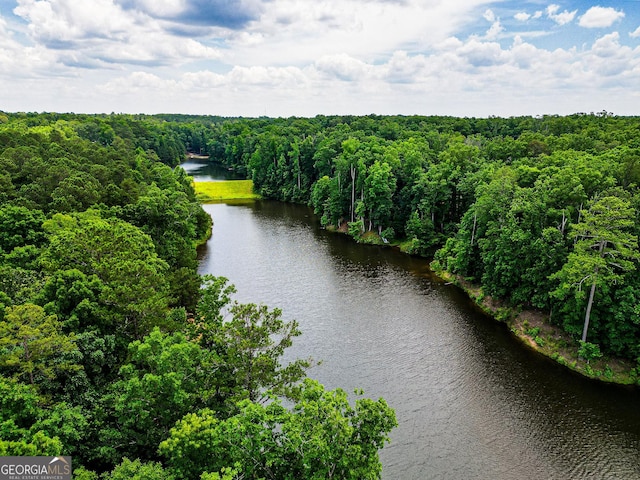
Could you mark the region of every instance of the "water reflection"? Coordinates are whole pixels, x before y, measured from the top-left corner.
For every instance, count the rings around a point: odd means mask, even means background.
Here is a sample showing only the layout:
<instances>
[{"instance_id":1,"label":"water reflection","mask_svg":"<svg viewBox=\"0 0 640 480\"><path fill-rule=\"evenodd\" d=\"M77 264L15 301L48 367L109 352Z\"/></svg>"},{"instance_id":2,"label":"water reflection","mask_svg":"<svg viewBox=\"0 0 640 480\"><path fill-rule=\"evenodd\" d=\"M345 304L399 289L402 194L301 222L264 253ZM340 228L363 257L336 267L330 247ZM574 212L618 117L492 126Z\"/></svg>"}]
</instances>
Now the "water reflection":
<instances>
[{"instance_id":1,"label":"water reflection","mask_svg":"<svg viewBox=\"0 0 640 480\"><path fill-rule=\"evenodd\" d=\"M200 159L191 159L181 164L181 167L191 176L195 176L200 181L218 181L240 179L242 178L234 172L218 163L213 162L207 159L204 158Z\"/></svg>"}]
</instances>

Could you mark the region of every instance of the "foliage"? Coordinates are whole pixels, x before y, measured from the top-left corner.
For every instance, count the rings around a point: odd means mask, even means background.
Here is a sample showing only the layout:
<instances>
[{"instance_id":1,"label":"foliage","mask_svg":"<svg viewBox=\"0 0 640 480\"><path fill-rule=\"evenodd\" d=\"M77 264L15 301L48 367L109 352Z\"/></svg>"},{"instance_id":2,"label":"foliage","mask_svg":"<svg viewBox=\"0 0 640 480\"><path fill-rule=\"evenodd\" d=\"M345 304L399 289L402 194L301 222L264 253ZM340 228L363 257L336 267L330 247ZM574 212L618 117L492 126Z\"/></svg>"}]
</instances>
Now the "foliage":
<instances>
[{"instance_id":1,"label":"foliage","mask_svg":"<svg viewBox=\"0 0 640 480\"><path fill-rule=\"evenodd\" d=\"M34 384L43 378L53 378L58 371L79 368L66 362L58 363L51 362L52 358L77 349L73 337L63 335L61 325L55 315L47 315L42 307L31 304L26 304L6 308L4 318L0 323L0 368L18 378Z\"/></svg>"},{"instance_id":2,"label":"foliage","mask_svg":"<svg viewBox=\"0 0 640 480\"><path fill-rule=\"evenodd\" d=\"M589 342L581 341L579 342L580 346L578 353L579 357L585 359L588 363L592 360L596 360L602 357L602 354L598 345Z\"/></svg>"},{"instance_id":3,"label":"foliage","mask_svg":"<svg viewBox=\"0 0 640 480\"><path fill-rule=\"evenodd\" d=\"M598 286L603 287L622 282L625 273L636 269L634 261L640 260L637 236L631 232L634 224L635 213L629 201L615 196L607 196L593 202L589 210L582 211L582 221L572 226L576 241L574 249L569 256L566 264L550 278L560 281L560 286L551 294L561 299L565 297L569 291L573 290L578 301L584 299L583 283L591 286L587 303L582 338L582 342L586 342L594 296Z\"/></svg>"},{"instance_id":4,"label":"foliage","mask_svg":"<svg viewBox=\"0 0 640 480\"><path fill-rule=\"evenodd\" d=\"M39 210L32 210L26 207L10 205L0 205L0 250L9 253L17 247L28 245L38 246L43 244L45 239L45 235L42 229L42 224L44 220L44 214Z\"/></svg>"},{"instance_id":5,"label":"foliage","mask_svg":"<svg viewBox=\"0 0 640 480\"><path fill-rule=\"evenodd\" d=\"M292 345L293 339L301 334L296 321L285 322L282 318L282 312L278 309L269 310L266 305L242 304L231 300L231 295L236 289L231 285L227 285L227 279L223 277L218 278L209 276L205 278L205 283L194 321L191 327L191 335L202 348L213 353L215 357L217 379L219 383L216 394L221 403L233 404L239 400L247 398L252 401L262 402L267 400L270 394L291 395L291 387L305 376L306 369L311 366L311 361L301 359L290 362L286 365L280 364L285 350Z\"/></svg>"},{"instance_id":6,"label":"foliage","mask_svg":"<svg viewBox=\"0 0 640 480\"><path fill-rule=\"evenodd\" d=\"M104 480L172 480L175 478L170 473L165 471L160 463L152 462L144 463L137 459L132 461L125 457L123 461L110 472L103 474L100 478Z\"/></svg>"},{"instance_id":7,"label":"foliage","mask_svg":"<svg viewBox=\"0 0 640 480\"><path fill-rule=\"evenodd\" d=\"M82 329L95 325L105 334L115 332L128 341L144 336L158 320L164 317L168 306L167 283L164 276L168 267L157 255L151 238L129 223L113 218L103 219L96 211L90 211L72 216L57 214L45 223L45 228L51 233L50 242L42 257L43 268L51 274L62 272L78 271L76 278L83 280L85 292L102 310L101 320L99 324L81 325ZM96 322L87 315L87 320ZM59 299L53 298L55 304Z\"/></svg>"},{"instance_id":8,"label":"foliage","mask_svg":"<svg viewBox=\"0 0 640 480\"><path fill-rule=\"evenodd\" d=\"M205 352L196 343L188 341L182 333L166 334L156 328L142 341L134 341L129 346L130 361L120 369L120 378L112 384L108 403L113 406L113 412L115 423L104 430L103 436L109 440L111 455L115 457L119 454L142 458L153 458L153 453L160 441L167 437L169 431L175 422L194 408L203 407L211 389L215 373L215 367Z\"/></svg>"},{"instance_id":9,"label":"foliage","mask_svg":"<svg viewBox=\"0 0 640 480\"><path fill-rule=\"evenodd\" d=\"M581 344L584 359L601 354L640 358L640 315L637 240L640 229L640 171L639 118L596 114L499 118L463 118L432 116L319 116L315 118L230 118L176 115L101 115L1 113L0 128L0 326L1 393L0 450L2 454L53 454L71 451L85 478L108 477L270 478L378 478L377 452L394 422L387 405L360 398L352 408L343 391L325 392L320 385L304 380L308 359L285 364L283 352L300 333L296 323L284 321L280 310L232 301L234 289L225 279L198 276L195 246L210 235L211 219L198 203L192 182L179 165L187 152L209 156L248 179L261 197L310 205L323 226L344 227L360 241L392 238L413 254L434 256L440 267L480 284L482 291L507 303L552 312L551 320L576 338L588 332L590 343ZM158 445L163 442L165 465L158 464ZM536 342L550 341L531 331ZM201 454L216 450L219 458ZM216 442L198 444L199 437Z\"/></svg>"},{"instance_id":10,"label":"foliage","mask_svg":"<svg viewBox=\"0 0 640 480\"><path fill-rule=\"evenodd\" d=\"M160 444L160 452L166 457L177 478L195 478L201 471L216 471L233 464L238 465L244 478L307 479L341 478L346 479L380 479L381 467L377 452L388 439L388 433L396 424L395 415L383 400L357 399L354 407L349 404L346 392L339 390L327 391L317 382L306 379L301 388L299 401L288 411L276 399L265 406L244 400L239 406L239 413L225 420L219 420L210 409L186 415L172 430L169 438Z\"/></svg>"}]
</instances>

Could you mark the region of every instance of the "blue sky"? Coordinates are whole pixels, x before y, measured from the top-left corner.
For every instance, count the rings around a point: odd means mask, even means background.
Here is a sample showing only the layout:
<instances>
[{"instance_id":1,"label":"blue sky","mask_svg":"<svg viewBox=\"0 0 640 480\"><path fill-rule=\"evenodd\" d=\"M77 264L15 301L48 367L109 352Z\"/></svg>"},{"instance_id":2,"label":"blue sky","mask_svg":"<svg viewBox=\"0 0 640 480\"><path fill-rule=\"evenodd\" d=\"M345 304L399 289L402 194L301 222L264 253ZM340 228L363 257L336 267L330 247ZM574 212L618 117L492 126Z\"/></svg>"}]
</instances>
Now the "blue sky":
<instances>
[{"instance_id":1,"label":"blue sky","mask_svg":"<svg viewBox=\"0 0 640 480\"><path fill-rule=\"evenodd\" d=\"M466 116L565 114L606 110L621 115L640 115L640 0L602 1L361 0L0 0L0 111L31 111L155 113L164 112L241 116L313 116L319 114L430 114Z\"/></svg>"}]
</instances>

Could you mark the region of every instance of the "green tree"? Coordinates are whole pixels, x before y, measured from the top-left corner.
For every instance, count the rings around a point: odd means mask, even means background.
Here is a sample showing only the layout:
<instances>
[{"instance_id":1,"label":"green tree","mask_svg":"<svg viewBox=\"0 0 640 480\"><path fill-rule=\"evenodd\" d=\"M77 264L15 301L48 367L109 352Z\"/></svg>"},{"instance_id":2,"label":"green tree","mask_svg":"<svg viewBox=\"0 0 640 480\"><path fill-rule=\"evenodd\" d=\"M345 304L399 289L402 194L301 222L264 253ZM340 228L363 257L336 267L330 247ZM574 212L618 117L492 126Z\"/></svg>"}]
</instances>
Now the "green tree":
<instances>
[{"instance_id":1,"label":"green tree","mask_svg":"<svg viewBox=\"0 0 640 480\"><path fill-rule=\"evenodd\" d=\"M17 440L25 437L28 433L34 421L40 415L40 401L35 386L24 384L15 379L10 379L0 375L0 438L7 440Z\"/></svg>"},{"instance_id":2,"label":"green tree","mask_svg":"<svg viewBox=\"0 0 640 480\"><path fill-rule=\"evenodd\" d=\"M323 176L314 185L311 196L311 203L316 214L321 215L321 222L323 226L330 225L339 226L340 219L343 213L342 206L339 183L337 178L331 178L327 176Z\"/></svg>"},{"instance_id":3,"label":"green tree","mask_svg":"<svg viewBox=\"0 0 640 480\"><path fill-rule=\"evenodd\" d=\"M582 342L586 342L591 314L597 286L608 286L622 281L624 273L635 269L634 261L640 260L637 236L631 233L634 226L635 211L628 200L611 195L595 200L589 209L582 211L582 220L573 226L572 230L576 240L574 251L570 253L567 261L560 271L552 275L552 279L557 280L560 284L553 294L557 298L564 298L573 290L577 298L584 299L583 284L590 285L582 334Z\"/></svg>"},{"instance_id":4,"label":"green tree","mask_svg":"<svg viewBox=\"0 0 640 480\"><path fill-rule=\"evenodd\" d=\"M283 366L282 358L286 349L292 345L293 339L301 334L296 321L288 322L282 319L282 312L278 309L269 310L266 305L242 304L231 300L231 294L235 292L235 288L227 284L227 278L205 277L203 291L194 320L190 328L190 335L204 348L216 355L218 383L218 396L220 401L235 402L245 397L253 401L265 401L270 393L285 395L289 393L292 386L305 377L307 368L311 366L311 360L295 360Z\"/></svg>"},{"instance_id":5,"label":"green tree","mask_svg":"<svg viewBox=\"0 0 640 480\"><path fill-rule=\"evenodd\" d=\"M61 441L57 438L53 438L47 437L43 432L38 432L29 439L25 439L13 441L8 441L0 439L0 456L52 456L61 455L64 448Z\"/></svg>"},{"instance_id":6,"label":"green tree","mask_svg":"<svg viewBox=\"0 0 640 480\"><path fill-rule=\"evenodd\" d=\"M120 369L120 379L111 385L108 404L114 406L115 424L104 432L104 438L109 438L113 448L121 454L144 458L151 458L161 440L167 437L170 429L176 421L193 409L204 408L216 376L215 366L207 358L211 356L196 343L187 340L182 333L166 334L156 328L142 341L134 341L129 347L130 361Z\"/></svg>"},{"instance_id":7,"label":"green tree","mask_svg":"<svg viewBox=\"0 0 640 480\"><path fill-rule=\"evenodd\" d=\"M59 271L76 270L86 276L85 288L97 293L97 301L102 308L101 317L94 320L101 325L103 333L116 333L126 346L132 339L141 339L154 326L166 318L169 302L168 287L165 277L168 268L166 263L157 256L152 240L135 226L114 218L102 219L97 211L89 211L80 214L68 215L56 214L44 224L51 234L50 245L42 255L42 262L46 272L52 274ZM98 285L99 291L94 290Z\"/></svg>"},{"instance_id":8,"label":"green tree","mask_svg":"<svg viewBox=\"0 0 640 480\"><path fill-rule=\"evenodd\" d=\"M32 245L39 246L43 244L46 237L42 227L45 218L42 212L38 210L32 210L25 207L9 205L4 205L0 207L0 249L7 253L11 252L16 247L27 245Z\"/></svg>"},{"instance_id":9,"label":"green tree","mask_svg":"<svg viewBox=\"0 0 640 480\"><path fill-rule=\"evenodd\" d=\"M280 394L286 394L289 387L306 376L306 370L310 365L310 360L297 360L282 366L282 358L286 349L292 345L293 338L301 334L296 321L285 322L280 309L270 310L264 305L234 303L229 310L231 319L223 323L220 331L225 347L221 357L222 363L233 369L232 374L242 395L246 395L251 401L264 401L267 397L265 389Z\"/></svg>"},{"instance_id":10,"label":"green tree","mask_svg":"<svg viewBox=\"0 0 640 480\"><path fill-rule=\"evenodd\" d=\"M354 406L350 405L346 393L339 389L327 392L318 382L307 379L302 385L298 402L288 411L277 399L264 406L245 400L239 406L239 413L222 421L209 409L184 416L171 431L170 437L160 445L160 453L167 458L172 472L179 478L196 478L203 472L216 471L234 464L240 469L242 478L295 479L325 479L332 478L350 480L379 479L382 469L377 453L389 439L388 434L397 424L394 412L383 399L375 400L363 398L357 399Z\"/></svg>"},{"instance_id":11,"label":"green tree","mask_svg":"<svg viewBox=\"0 0 640 480\"><path fill-rule=\"evenodd\" d=\"M50 361L56 356L77 349L73 337L62 334L62 327L55 315L47 315L42 307L32 304L25 304L6 308L4 318L0 323L0 366L8 371L13 372L16 377L26 379L33 385L38 377L51 378L55 376L57 371L77 368L76 365L64 363L56 364Z\"/></svg>"},{"instance_id":12,"label":"green tree","mask_svg":"<svg viewBox=\"0 0 640 480\"><path fill-rule=\"evenodd\" d=\"M83 211L98 202L101 197L102 186L94 177L87 173L83 172L76 172L71 175L60 182L56 188L51 193L52 200L51 209L58 212L62 212Z\"/></svg>"},{"instance_id":13,"label":"green tree","mask_svg":"<svg viewBox=\"0 0 640 480\"><path fill-rule=\"evenodd\" d=\"M377 226L380 234L381 230L389 225L393 208L393 203L392 198L396 188L396 180L392 172L391 166L385 162L376 161L368 170L368 175L365 180L364 201L370 221L370 230L372 224Z\"/></svg>"},{"instance_id":14,"label":"green tree","mask_svg":"<svg viewBox=\"0 0 640 480\"><path fill-rule=\"evenodd\" d=\"M174 476L164 469L160 463L152 462L143 462L139 459L132 461L125 457L121 463L110 472L105 473L100 476L101 480L173 480Z\"/></svg>"}]
</instances>

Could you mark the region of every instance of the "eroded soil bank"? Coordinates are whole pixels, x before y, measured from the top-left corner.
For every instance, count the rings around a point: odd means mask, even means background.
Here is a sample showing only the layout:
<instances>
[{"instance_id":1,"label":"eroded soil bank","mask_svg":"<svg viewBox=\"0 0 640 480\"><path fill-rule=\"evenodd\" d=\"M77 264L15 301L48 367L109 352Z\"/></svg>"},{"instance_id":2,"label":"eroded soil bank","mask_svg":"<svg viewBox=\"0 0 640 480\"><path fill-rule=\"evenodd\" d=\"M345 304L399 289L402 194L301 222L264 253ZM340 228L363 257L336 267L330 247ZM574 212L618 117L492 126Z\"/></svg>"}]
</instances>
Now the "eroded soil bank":
<instances>
[{"instance_id":1,"label":"eroded soil bank","mask_svg":"<svg viewBox=\"0 0 640 480\"><path fill-rule=\"evenodd\" d=\"M573 338L559 327L550 323L549 315L541 311L520 309L507 306L501 301L483 293L481 287L475 285L456 275L436 270L435 274L444 281L451 283L464 290L478 308L498 321L505 323L513 334L526 346L552 359L571 370L589 378L601 381L623 385L640 385L640 376L638 370L638 364L628 360L604 356L596 360L587 361L579 357L578 353L579 345Z\"/></svg>"}]
</instances>

